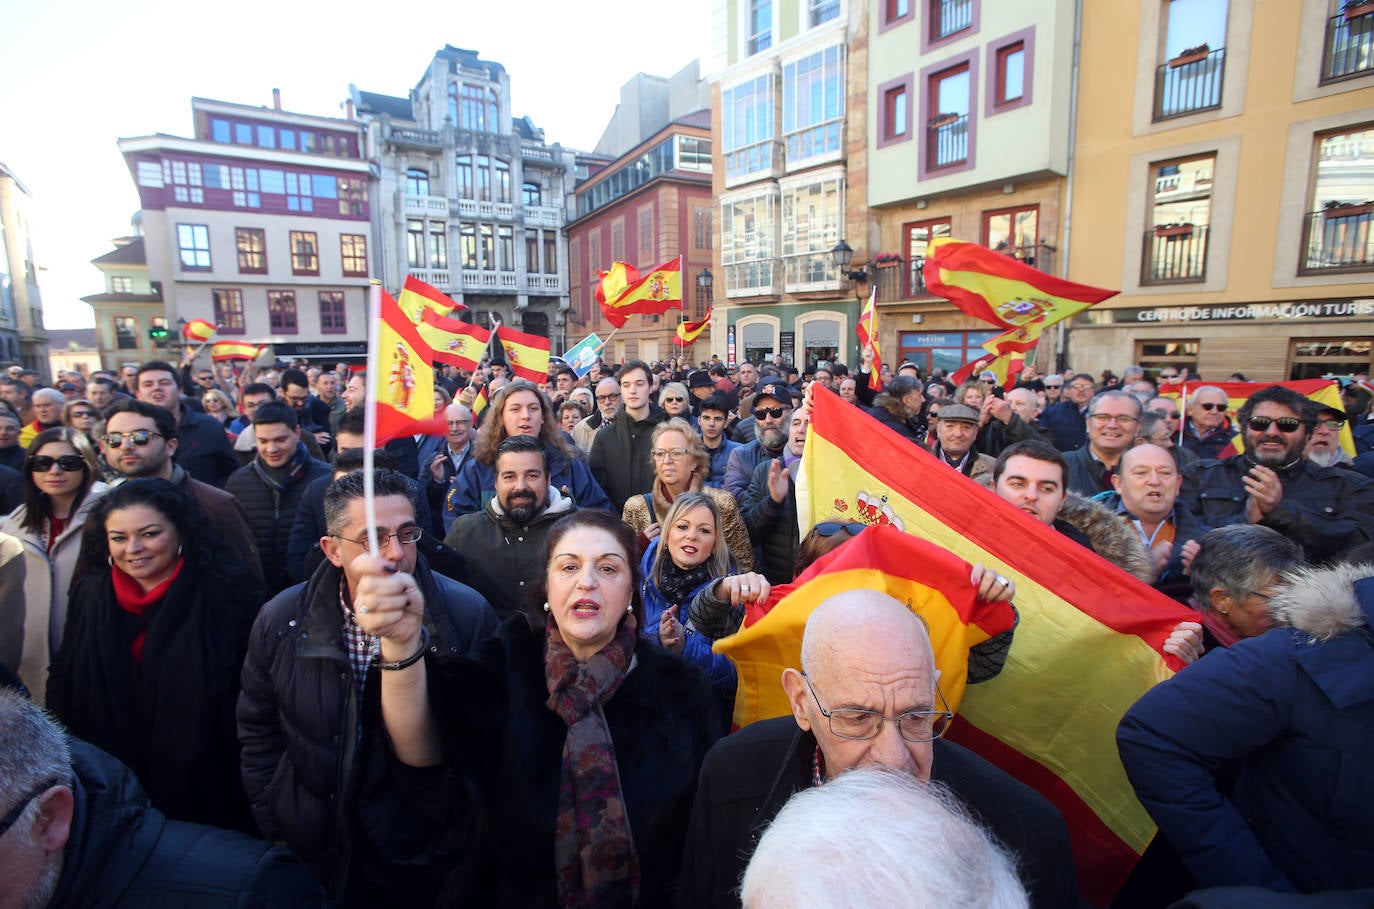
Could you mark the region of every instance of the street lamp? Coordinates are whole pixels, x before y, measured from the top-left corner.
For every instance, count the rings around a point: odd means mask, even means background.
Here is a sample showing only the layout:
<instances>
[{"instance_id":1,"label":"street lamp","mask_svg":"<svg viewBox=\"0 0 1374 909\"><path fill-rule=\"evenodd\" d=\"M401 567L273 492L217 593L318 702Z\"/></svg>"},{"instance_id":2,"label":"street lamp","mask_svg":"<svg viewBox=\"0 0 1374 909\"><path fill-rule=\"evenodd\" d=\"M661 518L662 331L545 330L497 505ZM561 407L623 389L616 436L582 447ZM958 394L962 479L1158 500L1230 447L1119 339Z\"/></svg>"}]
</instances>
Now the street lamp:
<instances>
[{"instance_id":1,"label":"street lamp","mask_svg":"<svg viewBox=\"0 0 1374 909\"><path fill-rule=\"evenodd\" d=\"M841 239L831 252L836 269L852 283L861 283L866 284L870 281L866 268L862 267L854 271L848 270L853 258L853 250L845 240ZM862 299L859 291L856 287L854 291L857 300Z\"/></svg>"},{"instance_id":2,"label":"street lamp","mask_svg":"<svg viewBox=\"0 0 1374 909\"><path fill-rule=\"evenodd\" d=\"M696 284L700 291L707 295L709 300L714 281L713 273L707 268L703 268L701 272L696 277Z\"/></svg>"}]
</instances>

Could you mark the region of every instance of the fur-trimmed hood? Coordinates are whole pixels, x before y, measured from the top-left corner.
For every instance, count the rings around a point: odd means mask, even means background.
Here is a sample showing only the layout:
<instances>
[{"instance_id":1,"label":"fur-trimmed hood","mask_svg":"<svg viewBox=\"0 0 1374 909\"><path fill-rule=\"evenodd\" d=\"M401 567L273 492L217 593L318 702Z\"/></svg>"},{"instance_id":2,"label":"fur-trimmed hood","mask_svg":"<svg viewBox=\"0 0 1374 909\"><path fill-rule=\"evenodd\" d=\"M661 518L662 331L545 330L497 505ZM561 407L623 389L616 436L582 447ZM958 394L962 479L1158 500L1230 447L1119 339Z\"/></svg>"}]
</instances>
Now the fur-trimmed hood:
<instances>
[{"instance_id":1,"label":"fur-trimmed hood","mask_svg":"<svg viewBox=\"0 0 1374 909\"><path fill-rule=\"evenodd\" d=\"M1323 642L1374 624L1374 564L1340 565L1328 568L1310 567L1297 568L1284 573L1284 586L1269 602L1276 623L1290 626L1311 636L1311 640Z\"/></svg>"},{"instance_id":2,"label":"fur-trimmed hood","mask_svg":"<svg viewBox=\"0 0 1374 909\"><path fill-rule=\"evenodd\" d=\"M1156 573L1153 563L1138 533L1129 521L1096 501L1068 494L1057 517L1070 524L1086 535L1099 555L1147 584L1153 584Z\"/></svg>"}]
</instances>

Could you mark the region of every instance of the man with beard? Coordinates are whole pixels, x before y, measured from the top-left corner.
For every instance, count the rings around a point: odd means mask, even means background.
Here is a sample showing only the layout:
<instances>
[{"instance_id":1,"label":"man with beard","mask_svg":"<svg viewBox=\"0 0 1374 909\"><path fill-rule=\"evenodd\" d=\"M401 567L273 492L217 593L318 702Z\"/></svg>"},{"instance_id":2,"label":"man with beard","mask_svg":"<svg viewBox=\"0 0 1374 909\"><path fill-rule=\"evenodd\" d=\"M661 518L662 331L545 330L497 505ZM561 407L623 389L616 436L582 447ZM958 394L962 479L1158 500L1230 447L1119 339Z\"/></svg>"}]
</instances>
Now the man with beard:
<instances>
[{"instance_id":1,"label":"man with beard","mask_svg":"<svg viewBox=\"0 0 1374 909\"><path fill-rule=\"evenodd\" d=\"M444 543L463 554L469 571L462 580L483 595L502 621L523 608L532 588L545 576L546 542L550 527L560 518L574 509L571 500L549 485L549 465L544 446L533 435L510 436L499 445L495 461L495 494L481 511L460 516L453 523Z\"/></svg>"},{"instance_id":2,"label":"man with beard","mask_svg":"<svg viewBox=\"0 0 1374 909\"><path fill-rule=\"evenodd\" d=\"M724 488L733 494L742 505L755 469L761 462L780 456L786 443L792 409L790 392L781 383L768 383L761 387L753 400L754 440L742 445L729 456L725 473Z\"/></svg>"},{"instance_id":3,"label":"man with beard","mask_svg":"<svg viewBox=\"0 0 1374 909\"><path fill-rule=\"evenodd\" d=\"M1347 422L1346 412L1329 405L1318 405L1316 422L1303 454L1314 464L1321 467L1350 467L1353 459L1340 445L1340 435Z\"/></svg>"},{"instance_id":4,"label":"man with beard","mask_svg":"<svg viewBox=\"0 0 1374 909\"><path fill-rule=\"evenodd\" d=\"M742 501L740 510L750 537L757 550L755 561L757 568L771 584L784 584L791 581L800 539L795 492L795 480L801 466L801 459L809 427L810 413L803 408L789 414L783 450L775 457L762 460L755 467Z\"/></svg>"},{"instance_id":5,"label":"man with beard","mask_svg":"<svg viewBox=\"0 0 1374 909\"><path fill-rule=\"evenodd\" d=\"M1245 453L1225 460L1203 460L1187 469L1178 505L1196 525L1197 537L1215 527L1244 522L1262 524L1276 530L1301 546L1313 562L1327 561L1350 547L1374 539L1374 483L1352 472L1315 466L1302 455L1316 422L1316 409L1306 397L1281 386L1270 386L1249 397L1238 415L1243 434Z\"/></svg>"}]
</instances>

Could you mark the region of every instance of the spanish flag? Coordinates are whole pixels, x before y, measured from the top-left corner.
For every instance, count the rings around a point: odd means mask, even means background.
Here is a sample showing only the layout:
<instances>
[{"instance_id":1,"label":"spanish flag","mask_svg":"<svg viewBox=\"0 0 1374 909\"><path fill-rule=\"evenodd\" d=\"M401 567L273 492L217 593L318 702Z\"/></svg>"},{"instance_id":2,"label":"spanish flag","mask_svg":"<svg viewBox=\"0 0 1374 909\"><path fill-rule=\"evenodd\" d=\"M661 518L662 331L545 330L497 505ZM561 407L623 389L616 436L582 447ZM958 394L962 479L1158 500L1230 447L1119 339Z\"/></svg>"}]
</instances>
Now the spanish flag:
<instances>
[{"instance_id":1,"label":"spanish flag","mask_svg":"<svg viewBox=\"0 0 1374 909\"><path fill-rule=\"evenodd\" d=\"M480 415L483 410L488 406L489 402L488 386L484 383L478 391L474 399L471 409L474 418Z\"/></svg>"},{"instance_id":2,"label":"spanish flag","mask_svg":"<svg viewBox=\"0 0 1374 909\"><path fill-rule=\"evenodd\" d=\"M1117 754L1114 735L1118 720L1144 692L1180 668L1175 658L1163 656L1162 645L1177 623L1197 616L979 485L954 475L938 460L834 396L817 396L798 485L798 513L807 525L840 514L872 522L882 521L1016 580L1019 622L1002 671L989 681L968 685L950 735L1049 797L1065 816L1073 839L1082 894L1095 905L1106 905L1153 836L1156 828L1135 797Z\"/></svg>"},{"instance_id":3,"label":"spanish flag","mask_svg":"<svg viewBox=\"0 0 1374 909\"><path fill-rule=\"evenodd\" d=\"M409 434L436 434L446 432L446 423L434 414L434 391L433 352L420 336L415 324L390 295L382 291L380 317L377 327L378 358L379 368L374 375L369 376L368 403L376 408L376 442L379 446L392 439Z\"/></svg>"},{"instance_id":4,"label":"spanish flag","mask_svg":"<svg viewBox=\"0 0 1374 909\"><path fill-rule=\"evenodd\" d=\"M187 340L202 343L209 341L217 331L217 325L201 318L188 322L183 329L183 337Z\"/></svg>"},{"instance_id":5,"label":"spanish flag","mask_svg":"<svg viewBox=\"0 0 1374 909\"><path fill-rule=\"evenodd\" d=\"M936 238L930 242L924 267L925 282L928 292L946 298L962 311L978 319L1003 328L1013 328L1039 322L1041 329L1113 296L1118 292L1062 280L978 244L946 238Z\"/></svg>"},{"instance_id":6,"label":"spanish flag","mask_svg":"<svg viewBox=\"0 0 1374 909\"><path fill-rule=\"evenodd\" d=\"M998 355L992 354L972 360L950 376L950 380L956 386L976 378L982 371L989 370L996 374L998 386L1006 388L1015 383L1017 377L1024 370L1025 360L1024 354L1017 352Z\"/></svg>"},{"instance_id":7,"label":"spanish flag","mask_svg":"<svg viewBox=\"0 0 1374 909\"><path fill-rule=\"evenodd\" d=\"M1274 383L1256 382L1198 382L1160 386L1160 395L1177 399L1181 410L1186 410L1188 396L1202 386L1219 388L1228 395L1228 415L1233 422L1237 413L1251 395L1265 388L1278 385L1288 388L1319 404L1326 405L1344 411L1344 404L1341 396L1339 382L1327 379L1309 379ZM1348 421L1339 434L1341 446L1352 457L1356 454L1351 426ZM1243 438L1239 427L1231 446L1221 452L1221 457L1228 457L1244 450Z\"/></svg>"},{"instance_id":8,"label":"spanish flag","mask_svg":"<svg viewBox=\"0 0 1374 909\"><path fill-rule=\"evenodd\" d=\"M876 392L882 392L884 385L881 376L882 366L876 323L876 293L877 287L876 282L871 289L870 296L860 315L856 328L856 332L861 349L871 344L873 349L874 355L868 382L871 389Z\"/></svg>"},{"instance_id":9,"label":"spanish flag","mask_svg":"<svg viewBox=\"0 0 1374 909\"><path fill-rule=\"evenodd\" d=\"M713 307L708 308L703 318L695 322L683 322L678 324L673 342L675 346L684 347L693 344L709 325L712 317Z\"/></svg>"},{"instance_id":10,"label":"spanish flag","mask_svg":"<svg viewBox=\"0 0 1374 909\"><path fill-rule=\"evenodd\" d=\"M412 276L406 277L398 302L401 309L414 324L421 324L426 313L445 317L455 309L467 309L464 305L458 303L428 284Z\"/></svg>"},{"instance_id":11,"label":"spanish flag","mask_svg":"<svg viewBox=\"0 0 1374 909\"><path fill-rule=\"evenodd\" d=\"M682 307L681 256L655 267L647 275L639 276L634 266L621 262L614 263L610 271L602 273L602 282L596 293L596 298L606 318L617 328L623 327L631 314L661 314L669 309Z\"/></svg>"},{"instance_id":12,"label":"spanish flag","mask_svg":"<svg viewBox=\"0 0 1374 909\"><path fill-rule=\"evenodd\" d=\"M211 348L212 360L216 362L242 360L251 361L256 360L266 350L268 345L243 342L230 341L214 343Z\"/></svg>"},{"instance_id":13,"label":"spanish flag","mask_svg":"<svg viewBox=\"0 0 1374 909\"><path fill-rule=\"evenodd\" d=\"M547 380L550 357L550 338L519 332L501 325L496 329L495 333L505 353L506 360L514 376L540 384Z\"/></svg>"},{"instance_id":14,"label":"spanish flag","mask_svg":"<svg viewBox=\"0 0 1374 909\"><path fill-rule=\"evenodd\" d=\"M430 347L435 361L449 364L471 371L476 369L489 344L491 332L474 324L444 317L427 307L421 314L421 320L416 327L417 334Z\"/></svg>"}]
</instances>

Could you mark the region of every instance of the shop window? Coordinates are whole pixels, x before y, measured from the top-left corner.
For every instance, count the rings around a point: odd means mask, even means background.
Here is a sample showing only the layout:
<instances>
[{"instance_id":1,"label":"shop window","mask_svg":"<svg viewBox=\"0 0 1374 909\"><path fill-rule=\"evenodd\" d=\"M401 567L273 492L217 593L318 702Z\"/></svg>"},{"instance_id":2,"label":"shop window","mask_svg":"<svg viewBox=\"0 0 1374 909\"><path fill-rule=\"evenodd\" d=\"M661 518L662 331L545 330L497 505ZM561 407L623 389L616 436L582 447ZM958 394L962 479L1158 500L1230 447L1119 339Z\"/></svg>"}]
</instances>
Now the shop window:
<instances>
[{"instance_id":1,"label":"shop window","mask_svg":"<svg viewBox=\"0 0 1374 909\"><path fill-rule=\"evenodd\" d=\"M1181 376L1186 376L1188 372L1196 370L1200 343L1196 338L1185 340L1149 340L1136 342L1133 362L1140 365L1153 374L1166 367L1172 367L1178 370Z\"/></svg>"},{"instance_id":2,"label":"shop window","mask_svg":"<svg viewBox=\"0 0 1374 909\"><path fill-rule=\"evenodd\" d=\"M939 333L899 332L899 354L895 362L909 361L918 365L924 375L929 375L934 368L942 368L947 376L976 358L987 354L981 345L996 336L997 332L956 332Z\"/></svg>"},{"instance_id":3,"label":"shop window","mask_svg":"<svg viewBox=\"0 0 1374 909\"><path fill-rule=\"evenodd\" d=\"M1358 373L1369 373L1373 364L1374 338L1311 338L1290 340L1289 365L1289 379L1303 379L1351 376Z\"/></svg>"}]
</instances>

